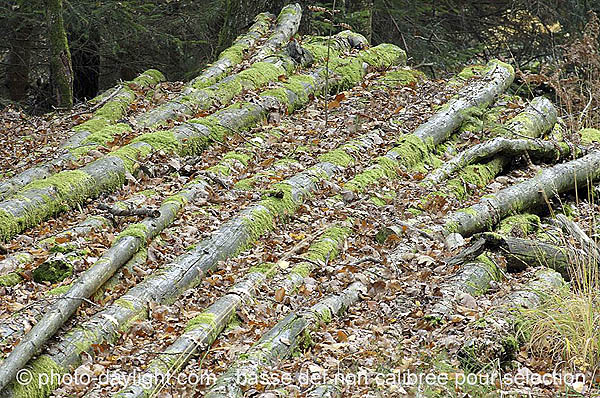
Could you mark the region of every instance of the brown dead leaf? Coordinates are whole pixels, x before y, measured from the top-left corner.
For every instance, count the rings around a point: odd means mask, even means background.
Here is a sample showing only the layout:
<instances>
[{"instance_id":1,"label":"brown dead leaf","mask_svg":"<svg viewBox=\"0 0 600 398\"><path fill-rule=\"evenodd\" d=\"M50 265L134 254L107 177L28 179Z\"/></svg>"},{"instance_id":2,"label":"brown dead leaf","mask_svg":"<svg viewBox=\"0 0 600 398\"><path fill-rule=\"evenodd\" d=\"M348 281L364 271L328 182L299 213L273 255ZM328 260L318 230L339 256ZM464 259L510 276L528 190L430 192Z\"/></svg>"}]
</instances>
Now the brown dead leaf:
<instances>
[{"instance_id":1,"label":"brown dead leaf","mask_svg":"<svg viewBox=\"0 0 600 398\"><path fill-rule=\"evenodd\" d=\"M275 300L280 303L282 302L285 297L286 291L285 293L285 289L280 287L280 288L277 289L275 293Z\"/></svg>"},{"instance_id":2,"label":"brown dead leaf","mask_svg":"<svg viewBox=\"0 0 600 398\"><path fill-rule=\"evenodd\" d=\"M341 343L341 342L345 342L348 341L348 334L341 330L338 330L336 334L336 340Z\"/></svg>"}]
</instances>

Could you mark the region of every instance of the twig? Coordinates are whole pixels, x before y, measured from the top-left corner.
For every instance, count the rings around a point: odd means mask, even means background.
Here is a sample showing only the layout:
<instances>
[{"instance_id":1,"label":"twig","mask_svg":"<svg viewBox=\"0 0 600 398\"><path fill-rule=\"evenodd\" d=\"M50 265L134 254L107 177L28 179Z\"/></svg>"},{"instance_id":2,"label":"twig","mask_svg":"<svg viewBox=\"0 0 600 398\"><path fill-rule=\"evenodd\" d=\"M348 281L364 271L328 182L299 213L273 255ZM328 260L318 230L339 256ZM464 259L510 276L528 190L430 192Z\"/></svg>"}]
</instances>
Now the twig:
<instances>
[{"instance_id":1,"label":"twig","mask_svg":"<svg viewBox=\"0 0 600 398\"><path fill-rule=\"evenodd\" d=\"M367 256L353 262L345 264L345 266L349 266L354 267L366 262L371 262L379 264L384 264L383 260L371 256Z\"/></svg>"},{"instance_id":2,"label":"twig","mask_svg":"<svg viewBox=\"0 0 600 398\"><path fill-rule=\"evenodd\" d=\"M59 124L63 122L68 119L87 113L91 113L95 111L105 104L117 95L122 89L123 85L121 84L115 89L113 93L112 93L104 99L96 104L90 108L86 108L80 111L65 116L59 120Z\"/></svg>"},{"instance_id":3,"label":"twig","mask_svg":"<svg viewBox=\"0 0 600 398\"><path fill-rule=\"evenodd\" d=\"M281 257L280 261L285 261L289 259L302 248L313 241L316 237L322 234L330 226L328 225L319 229L312 234L304 238L288 251Z\"/></svg>"},{"instance_id":4,"label":"twig","mask_svg":"<svg viewBox=\"0 0 600 398\"><path fill-rule=\"evenodd\" d=\"M156 218L160 217L161 213L158 209L151 209L146 207L134 208L129 205L126 209L101 203L97 205L100 210L109 212L112 216L146 216Z\"/></svg>"}]
</instances>

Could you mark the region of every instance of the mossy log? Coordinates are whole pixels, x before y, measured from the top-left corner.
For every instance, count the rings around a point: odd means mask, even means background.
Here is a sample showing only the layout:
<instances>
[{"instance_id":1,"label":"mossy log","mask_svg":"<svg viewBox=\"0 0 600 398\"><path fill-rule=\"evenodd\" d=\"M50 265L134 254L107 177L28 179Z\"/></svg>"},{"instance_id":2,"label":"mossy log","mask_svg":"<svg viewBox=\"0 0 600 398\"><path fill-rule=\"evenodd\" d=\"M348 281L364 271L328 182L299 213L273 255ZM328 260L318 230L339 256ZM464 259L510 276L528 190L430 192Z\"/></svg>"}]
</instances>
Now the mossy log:
<instances>
[{"instance_id":1,"label":"mossy log","mask_svg":"<svg viewBox=\"0 0 600 398\"><path fill-rule=\"evenodd\" d=\"M437 303L435 303L430 312L429 317L436 318L447 318L454 314L455 307L463 294L467 294L473 297L479 296L485 293L489 289L491 281L498 281L502 279L502 274L497 264L484 254L481 254L474 260L462 266L459 272L452 276L449 281L440 286L440 291L442 296Z\"/></svg>"},{"instance_id":2,"label":"mossy log","mask_svg":"<svg viewBox=\"0 0 600 398\"><path fill-rule=\"evenodd\" d=\"M230 55L240 56L237 63L241 62L244 54L232 53L231 49L254 44L265 26L265 16L259 16L256 23L251 27L247 34L241 38L243 45L237 42L229 49L223 52L215 64L201 75L192 80L177 98L138 117L135 123L143 127L152 127L181 115L193 115L216 104L225 105L244 89L252 90L269 83L276 81L280 75L286 75L295 69L296 65L286 52L282 50L278 52L279 57L274 57L266 64L260 63L264 60L255 56L250 59L251 66L246 70L226 78L223 73L227 70L231 70ZM297 32L302 16L302 9L297 4L286 6L282 9L273 32L262 46L265 54L273 54L288 41ZM217 79L216 71L222 72ZM264 52L259 49L257 55ZM212 80L213 84L206 84Z\"/></svg>"},{"instance_id":3,"label":"mossy log","mask_svg":"<svg viewBox=\"0 0 600 398\"><path fill-rule=\"evenodd\" d=\"M275 364L280 360L291 356L321 323L329 323L333 317L339 315L349 307L358 301L361 295L366 293L367 287L361 282L355 282L338 294L330 295L311 307L301 312L293 312L288 315L265 334L245 353L236 360L223 375L218 378L204 396L208 398L242 398L244 394L244 387L250 387L258 383L258 378L262 369Z\"/></svg>"},{"instance_id":4,"label":"mossy log","mask_svg":"<svg viewBox=\"0 0 600 398\"><path fill-rule=\"evenodd\" d=\"M232 318L241 305L250 302L260 285L273 276L278 270L278 264L266 263L250 269L246 277L232 287L228 293L219 299L199 315L188 322L185 332L172 344L153 360L145 370L150 380L162 380L166 381L180 371L193 355L210 347ZM348 228L334 226L329 228L314 242L309 246L306 256L314 261L324 261L335 258L340 243L349 232ZM144 383L144 384L132 385L120 391L116 396L122 398L146 397L156 393L162 386L155 383ZM287 278L303 269L306 264L302 262L289 271Z\"/></svg>"},{"instance_id":5,"label":"mossy log","mask_svg":"<svg viewBox=\"0 0 600 398\"><path fill-rule=\"evenodd\" d=\"M342 245L351 233L350 225L347 223L334 227L328 229L315 244L311 245L308 250L303 256L306 260L298 263L290 270L285 279L281 282L280 287L286 294L290 294L300 287L304 283L304 279L312 273L317 266L325 266L327 262L337 256Z\"/></svg>"},{"instance_id":6,"label":"mossy log","mask_svg":"<svg viewBox=\"0 0 600 398\"><path fill-rule=\"evenodd\" d=\"M452 99L412 133L400 137L398 145L378 159L378 163L357 175L351 180L344 184L344 189L356 192L362 192L370 184L376 183L380 178L394 178L401 167L410 168L420 163L430 160L434 146L444 141L453 131L459 127L469 113L476 107L486 107L501 93L510 85L514 77L514 72L511 66L502 63L498 61L491 61L486 68L487 72L479 79L461 89L457 97Z\"/></svg>"},{"instance_id":7,"label":"mossy log","mask_svg":"<svg viewBox=\"0 0 600 398\"><path fill-rule=\"evenodd\" d=\"M0 184L0 200L7 198L23 187L35 180L45 178L65 168L68 163L77 160L99 146L106 145L124 132L131 131L130 126L116 122L123 118L129 106L135 100L136 95L130 84L144 88L149 88L164 80L164 76L158 70L148 70L130 82L126 82L113 97L95 112L92 118L74 128L74 134L59 147L52 160L38 164L21 172Z\"/></svg>"},{"instance_id":8,"label":"mossy log","mask_svg":"<svg viewBox=\"0 0 600 398\"><path fill-rule=\"evenodd\" d=\"M559 290L565 286L565 282L558 272L545 268L541 268L535 271L535 278L520 288L507 295L500 301L495 309L483 318L468 326L468 335L472 336L465 341L457 352L457 356L465 370L476 372L493 363L498 364L502 367L509 365L515 359L519 349L520 342L518 336L518 320L519 312L523 309L532 309L538 307L542 302L545 295Z\"/></svg>"},{"instance_id":9,"label":"mossy log","mask_svg":"<svg viewBox=\"0 0 600 398\"><path fill-rule=\"evenodd\" d=\"M481 78L466 86L439 111L425 123L418 127L413 134L422 141L431 145L437 145L447 139L451 133L458 129L469 114L479 108L488 106L503 92L508 88L514 79L514 70L510 65L494 60L488 63Z\"/></svg>"},{"instance_id":10,"label":"mossy log","mask_svg":"<svg viewBox=\"0 0 600 398\"><path fill-rule=\"evenodd\" d=\"M476 145L462 152L431 173L424 179L424 183L435 185L446 179L449 175L472 164L500 156L512 158L528 153L531 157L543 160L556 161L565 157L571 153L571 147L565 143L555 143L541 140L521 139L512 139L504 137L499 137ZM510 120L507 124L497 128L501 133L511 133L515 135L536 138L548 131L557 121L557 111L552 102L543 97L536 97L523 112Z\"/></svg>"},{"instance_id":11,"label":"mossy log","mask_svg":"<svg viewBox=\"0 0 600 398\"><path fill-rule=\"evenodd\" d=\"M51 253L66 253L74 250L78 247L72 240L75 238L85 235L96 229L109 224L108 220L100 216L91 216L74 226L55 235L36 243L33 248L41 249ZM0 286L14 286L23 281L22 270L27 265L33 263L33 256L27 252L22 252L11 255L0 263ZM2 332L0 332L0 338L2 338Z\"/></svg>"},{"instance_id":12,"label":"mossy log","mask_svg":"<svg viewBox=\"0 0 600 398\"><path fill-rule=\"evenodd\" d=\"M510 215L528 211L535 212L544 212L548 205L548 201L556 195L575 189L583 189L594 181L600 178L600 151L594 151L583 157L545 169L538 175L530 179L502 190L494 194L482 198L480 202L468 208L459 210L450 214L445 220L442 231L445 236L451 233L458 233L466 237L478 232L489 230L504 218Z\"/></svg>"},{"instance_id":13,"label":"mossy log","mask_svg":"<svg viewBox=\"0 0 600 398\"><path fill-rule=\"evenodd\" d=\"M121 329L127 329L136 317L143 317L149 302L170 303L186 290L198 284L206 272L216 267L219 261L235 255L273 227L274 219L293 213L307 196L316 191L320 182L332 177L354 162L353 155L374 146L374 140L367 135L361 139L353 140L340 148L345 154L338 163L339 156L332 157L274 186L277 196L266 192L266 197L256 204L243 210L239 216L224 224L209 237L169 266L131 289L127 294L99 313L91 320L71 331L65 338L48 349L45 354L32 361L30 367L41 373L53 372L62 374L79 365L83 352L93 356L93 346L108 341L113 341ZM41 320L8 357L0 370L0 386L5 386L25 363L23 359L28 359L42 347L38 342L46 341L83 300L73 299L56 302L63 308L48 313L47 327L43 327ZM366 72L365 64L374 67L388 67L407 60L404 52L394 45L380 45L360 53L357 57L344 60L329 60L335 72L342 75L336 80L347 84L356 84ZM297 84L284 83L283 87L263 93L263 106L248 104L249 109L241 114L242 118L250 113L251 120L255 121L254 111L261 109L263 113L273 105L279 107L282 102L293 109L308 102L308 96L324 87L324 71L320 70L310 75L304 75ZM69 296L88 297L93 293L93 284L84 282L94 280L104 282L114 273L115 267L97 262L73 286ZM33 392L47 396L57 385L44 386L40 391L36 385L21 386L13 383L2 392L8 396L23 396ZM144 224L145 228L137 226L115 244L141 247L143 242L137 238L152 226ZM117 250L119 256L123 256L127 249L123 247ZM239 120L233 120L234 126L239 126ZM151 220L157 224L162 218ZM117 263L107 259L104 263ZM38 341L37 345L26 341Z\"/></svg>"},{"instance_id":14,"label":"mossy log","mask_svg":"<svg viewBox=\"0 0 600 398\"><path fill-rule=\"evenodd\" d=\"M199 89L210 86L214 84L223 78L244 60L245 55L250 52L260 39L266 35L275 16L270 13L260 13L255 18L253 25L251 25L247 32L237 37L233 42L231 46L220 53L216 61L199 75L190 81L187 87L191 87ZM277 46L277 38L290 27L294 27L296 16L284 16L283 11L288 8L284 7L277 20L278 24L274 29L273 33L267 38L266 42L273 43L278 48L283 42ZM284 26L282 26L285 21L290 21Z\"/></svg>"},{"instance_id":15,"label":"mossy log","mask_svg":"<svg viewBox=\"0 0 600 398\"><path fill-rule=\"evenodd\" d=\"M582 250L586 253L586 257L590 258L594 262L600 265L600 250L596 242L589 237L579 226L579 225L563 214L557 214L553 220L556 225L557 223L567 236L572 238L581 245Z\"/></svg>"},{"instance_id":16,"label":"mossy log","mask_svg":"<svg viewBox=\"0 0 600 398\"><path fill-rule=\"evenodd\" d=\"M162 380L167 383L170 377L174 377L186 364L193 355L210 347L217 337L225 328L235 315L237 310L241 305L249 303L259 287L275 272L278 267L274 262L269 264L263 264L259 267L251 268L246 277L231 288L228 293L220 298L200 314L188 322L185 332L148 364L143 375L148 375L148 379L142 384L132 384L114 395L120 398L147 397L157 393L163 387L156 382Z\"/></svg>"},{"instance_id":17,"label":"mossy log","mask_svg":"<svg viewBox=\"0 0 600 398\"><path fill-rule=\"evenodd\" d=\"M23 367L43 346L48 339L53 336L69 317L73 315L79 306L113 275L117 269L125 263L139 250L144 246L147 240L153 238L175 219L177 214L183 207L186 202L193 200L198 193L206 189L206 185L201 182L190 185L178 194L175 199L167 198L159 209L161 216L157 218L147 218L140 223L131 225L121 233L114 244L86 271L75 281L63 296L64 298L53 303L47 310L41 318L14 348L0 366L0 390L11 382L17 371Z\"/></svg>"},{"instance_id":18,"label":"mossy log","mask_svg":"<svg viewBox=\"0 0 600 398\"><path fill-rule=\"evenodd\" d=\"M113 341L137 319L147 317L146 312L150 302L167 304L172 302L185 291L197 285L207 272L215 268L219 262L235 255L247 247L272 228L276 218L292 214L310 196L319 188L319 183L343 172L344 166L327 161L318 164L274 186L259 203L244 209L239 216L225 223L208 238L170 264L129 290L126 294L82 324L75 327L60 341L46 349L45 353L30 363L28 367L46 375L50 372L63 374L80 365L83 356L94 356L94 346ZM0 382L10 370L17 372L23 357L33 353L51 335L52 329L68 318L67 311L73 312L82 300L62 300L53 305L61 307L61 311L52 311L45 314L43 319L34 326L35 336L30 332L22 341L35 340L37 344L19 344L2 364L0 371ZM36 385L23 386L13 383L1 392L8 396L21 397L33 392L47 396L57 385L45 386L41 392ZM372 148L377 140L370 134L342 146L353 164L351 154ZM104 281L111 271L109 262L102 261L106 264L97 263L85 273L102 274L93 279ZM133 251L142 244L136 238L141 232L132 230L131 236L125 236L113 248L124 242L133 247ZM123 257L127 252L127 246L115 250ZM283 197L271 196L272 192L283 193ZM79 292L78 297L85 297L86 292ZM41 326L47 317L47 327Z\"/></svg>"},{"instance_id":19,"label":"mossy log","mask_svg":"<svg viewBox=\"0 0 600 398\"><path fill-rule=\"evenodd\" d=\"M277 19L277 24L272 35L259 47L257 52L252 56L251 61L252 63L261 61L275 54L277 50L290 40L297 32L302 18L302 9L299 3L295 3L293 4L289 4L283 7Z\"/></svg>"},{"instance_id":20,"label":"mossy log","mask_svg":"<svg viewBox=\"0 0 600 398\"><path fill-rule=\"evenodd\" d=\"M597 266L596 258L587 255L584 251L570 247L560 247L547 243L521 238L503 236L495 233L483 233L474 235L474 239L481 238L485 239L487 250L497 250L505 256L507 263L507 270L510 272L519 272L524 270L529 266L543 266L554 270L558 272L566 279L570 279L570 271L574 264Z\"/></svg>"},{"instance_id":21,"label":"mossy log","mask_svg":"<svg viewBox=\"0 0 600 398\"><path fill-rule=\"evenodd\" d=\"M178 98L154 109L148 113L142 114L136 123L142 126L151 127L181 115L191 115L208 111L213 107L227 105L236 96L240 94L245 90L250 91L260 89L267 85L278 81L283 77L293 73L300 66L293 57L288 48L276 52L274 55L259 62L252 63L248 68L238 73L228 76L212 86L201 88L189 88ZM330 48L332 57L336 57L354 48L361 48L366 42L366 38L348 31L343 31L334 37L338 40L333 40ZM327 45L325 39L310 44L310 49L316 54L322 54ZM316 61L324 61L323 57L316 56ZM303 51L310 51L305 50L298 46Z\"/></svg>"},{"instance_id":22,"label":"mossy log","mask_svg":"<svg viewBox=\"0 0 600 398\"><path fill-rule=\"evenodd\" d=\"M153 151L162 150L168 153L192 154L201 152L208 145L225 140L229 135L250 128L266 118L271 109L286 109L290 112L303 106L309 102L312 95L323 90L328 74L323 67L309 74L301 74L293 75L278 87L263 92L255 103L236 103L208 117L192 120L171 130L144 134L138 137L131 143L79 169L61 172L43 180L35 181L22 189L18 194L0 204L0 238L8 239L21 231L103 192L112 191L124 183L126 173L135 171L137 164L136 159L146 156ZM381 44L381 45L362 51L354 57L346 58L331 58L329 63L333 72L329 77L329 87L345 87L356 84L364 75L368 66L375 68L385 68L405 62L407 56L401 49L393 45Z\"/></svg>"}]
</instances>

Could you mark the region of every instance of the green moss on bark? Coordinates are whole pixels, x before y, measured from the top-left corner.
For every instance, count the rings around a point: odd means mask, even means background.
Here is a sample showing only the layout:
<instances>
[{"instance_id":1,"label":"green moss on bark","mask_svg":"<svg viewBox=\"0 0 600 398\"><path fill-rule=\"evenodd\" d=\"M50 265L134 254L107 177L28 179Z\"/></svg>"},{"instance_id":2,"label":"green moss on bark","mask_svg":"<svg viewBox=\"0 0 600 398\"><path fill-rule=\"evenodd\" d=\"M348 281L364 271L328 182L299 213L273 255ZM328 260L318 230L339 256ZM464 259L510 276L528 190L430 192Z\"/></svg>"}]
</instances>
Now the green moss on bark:
<instances>
[{"instance_id":1,"label":"green moss on bark","mask_svg":"<svg viewBox=\"0 0 600 398\"><path fill-rule=\"evenodd\" d=\"M270 262L266 262L259 265L251 267L248 271L248 274L253 273L260 273L264 275L269 278L273 276L276 272L278 268L277 264L275 263Z\"/></svg>"},{"instance_id":2,"label":"green moss on bark","mask_svg":"<svg viewBox=\"0 0 600 398\"><path fill-rule=\"evenodd\" d=\"M600 142L600 130L591 128L587 128L579 131L581 144L585 145L589 145L593 143L597 143Z\"/></svg>"},{"instance_id":3,"label":"green moss on bark","mask_svg":"<svg viewBox=\"0 0 600 398\"><path fill-rule=\"evenodd\" d=\"M9 287L14 286L20 283L24 279L18 273L23 271L21 270L16 270L18 271L7 273L9 274L1 275L0 278L0 286L4 286Z\"/></svg>"},{"instance_id":4,"label":"green moss on bark","mask_svg":"<svg viewBox=\"0 0 600 398\"><path fill-rule=\"evenodd\" d=\"M24 398L49 397L59 385L60 377L66 373L65 370L48 355L43 355L30 362L31 364L24 368L28 370L27 375L31 377L30 383L13 383L14 393L15 397Z\"/></svg>"},{"instance_id":5,"label":"green moss on bark","mask_svg":"<svg viewBox=\"0 0 600 398\"><path fill-rule=\"evenodd\" d=\"M461 170L458 177L450 180L446 184L446 185L457 199L466 199L472 190L472 187L481 188L485 187L502 169L503 163L502 159L495 159L487 163L470 165Z\"/></svg>"},{"instance_id":6,"label":"green moss on bark","mask_svg":"<svg viewBox=\"0 0 600 398\"><path fill-rule=\"evenodd\" d=\"M172 131L158 131L144 134L134 139L132 143L142 142L150 145L155 150L162 150L168 152L175 152L179 151L181 146L180 142L176 138Z\"/></svg>"},{"instance_id":7,"label":"green moss on bark","mask_svg":"<svg viewBox=\"0 0 600 398\"><path fill-rule=\"evenodd\" d=\"M502 235L514 235L523 236L536 231L542 223L538 215L526 213L524 214L519 214L507 217L501 221L498 227L497 232Z\"/></svg>"},{"instance_id":8,"label":"green moss on bark","mask_svg":"<svg viewBox=\"0 0 600 398\"><path fill-rule=\"evenodd\" d=\"M138 223L130 225L118 235L115 241L122 239L127 236L137 237L144 244L146 243L149 232L148 228L145 224L141 223Z\"/></svg>"},{"instance_id":9,"label":"green moss on bark","mask_svg":"<svg viewBox=\"0 0 600 398\"><path fill-rule=\"evenodd\" d=\"M354 158L346 153L343 149L336 149L319 156L319 161L324 162L328 162L341 167L345 168L354 163Z\"/></svg>"},{"instance_id":10,"label":"green moss on bark","mask_svg":"<svg viewBox=\"0 0 600 398\"><path fill-rule=\"evenodd\" d=\"M216 317L214 313L208 312L204 312L189 320L185 328L185 332L196 329L202 326L214 327L216 324Z\"/></svg>"}]
</instances>

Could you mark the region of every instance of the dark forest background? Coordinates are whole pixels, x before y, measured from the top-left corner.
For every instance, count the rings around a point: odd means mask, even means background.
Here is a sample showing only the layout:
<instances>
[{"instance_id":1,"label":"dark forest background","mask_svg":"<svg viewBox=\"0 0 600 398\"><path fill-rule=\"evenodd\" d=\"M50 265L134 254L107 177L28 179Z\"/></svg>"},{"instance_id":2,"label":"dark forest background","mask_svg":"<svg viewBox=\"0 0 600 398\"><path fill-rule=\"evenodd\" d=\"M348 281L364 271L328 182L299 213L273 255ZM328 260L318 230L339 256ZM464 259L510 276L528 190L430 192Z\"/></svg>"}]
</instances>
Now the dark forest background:
<instances>
[{"instance_id":1,"label":"dark forest background","mask_svg":"<svg viewBox=\"0 0 600 398\"><path fill-rule=\"evenodd\" d=\"M380 0L338 0L334 2L300 1L304 10L301 33L324 34L348 28L361 32L373 43L393 42L408 51L411 65L416 65L434 77L455 71L466 64L499 57L511 62L521 70L520 80L554 92L562 101L584 102L593 86L582 86L581 81L597 80L598 27L592 11L600 12L600 2L583 0L440 0L430 1ZM90 98L120 80L129 80L145 69L156 68L164 72L169 80L188 80L227 47L238 34L248 27L258 12L269 11L275 14L289 1L245 0L218 0L202 1L180 0L63 0L63 13L73 64L75 101ZM47 35L46 2L42 0L5 0L0 3L0 33L5 39L0 42L0 100L2 104L18 103L33 111L50 109L52 102ZM571 99L574 90L582 97ZM573 85L573 78L581 80Z\"/></svg>"}]
</instances>

